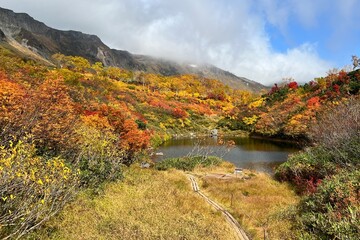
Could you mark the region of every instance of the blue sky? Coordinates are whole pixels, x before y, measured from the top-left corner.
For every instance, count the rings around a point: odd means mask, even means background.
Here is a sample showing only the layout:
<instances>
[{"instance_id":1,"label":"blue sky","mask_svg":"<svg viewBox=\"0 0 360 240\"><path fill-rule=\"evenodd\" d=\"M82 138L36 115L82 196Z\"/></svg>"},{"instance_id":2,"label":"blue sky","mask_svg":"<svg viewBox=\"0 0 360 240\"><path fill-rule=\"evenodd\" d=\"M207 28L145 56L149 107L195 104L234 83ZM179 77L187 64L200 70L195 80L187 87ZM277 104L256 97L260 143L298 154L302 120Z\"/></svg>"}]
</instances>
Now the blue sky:
<instances>
[{"instance_id":1,"label":"blue sky","mask_svg":"<svg viewBox=\"0 0 360 240\"><path fill-rule=\"evenodd\" d=\"M79 0L75 1L65 0L0 0L0 6L19 12L25 12L52 27L65 30L71 29L98 35L106 44L114 48L127 50L134 53L151 55L195 64L203 62L210 63L244 77L269 85L290 77L300 82L306 82L323 75L329 70L335 68L341 69L351 64L351 54L360 55L360 16L358 12L360 0L180 0Z\"/></svg>"},{"instance_id":2,"label":"blue sky","mask_svg":"<svg viewBox=\"0 0 360 240\"><path fill-rule=\"evenodd\" d=\"M316 50L321 58L332 62L335 67L342 67L349 64L351 55L355 54L359 54L360 48L360 24L356 24L360 22L360 14L356 13L359 7L360 1L356 0L342 1L323 1L319 0L312 4L304 4L304 13L297 13L298 9L295 5L291 5L291 1L283 1L281 2L289 4L287 8L287 17L283 27L268 20L267 15L263 16L266 22L266 31L270 37L272 47L277 51L283 52L290 48L293 48L305 42L315 44ZM268 1L275 3L277 1Z\"/></svg>"}]
</instances>

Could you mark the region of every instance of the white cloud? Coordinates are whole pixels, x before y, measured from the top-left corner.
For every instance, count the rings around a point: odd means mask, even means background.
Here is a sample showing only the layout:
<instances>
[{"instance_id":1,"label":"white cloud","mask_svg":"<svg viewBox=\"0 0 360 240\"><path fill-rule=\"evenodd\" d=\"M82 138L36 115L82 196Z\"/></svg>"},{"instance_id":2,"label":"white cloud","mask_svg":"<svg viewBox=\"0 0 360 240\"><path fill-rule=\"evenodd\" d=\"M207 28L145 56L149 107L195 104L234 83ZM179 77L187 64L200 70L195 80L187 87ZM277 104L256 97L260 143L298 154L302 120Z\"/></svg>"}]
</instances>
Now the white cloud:
<instances>
[{"instance_id":1,"label":"white cloud","mask_svg":"<svg viewBox=\"0 0 360 240\"><path fill-rule=\"evenodd\" d=\"M225 69L242 76L267 84L279 81L284 77L293 77L297 80L303 82L308 81L317 76L321 76L331 67L330 63L323 60L316 54L316 45L308 43L293 48L284 53L275 52L270 43L264 26L266 21L281 29L286 35L287 21L294 14L302 21L309 26L317 23L316 13L321 10L318 3L315 8L311 10L311 5L314 1L304 0L304 5L298 5L299 1L261 0L256 1L248 0L237 1L233 0L226 1L208 0L105 0L81 0L77 1L61 0L50 1L46 0L0 0L1 5L12 9L17 12L27 12L35 18L54 28L78 30L98 35L107 44L114 48L127 50L134 53L153 55L166 58L190 61L194 63L204 61Z\"/></svg>"},{"instance_id":2,"label":"white cloud","mask_svg":"<svg viewBox=\"0 0 360 240\"><path fill-rule=\"evenodd\" d=\"M244 68L244 71L253 79L257 79L261 82L268 84L281 81L282 78L292 77L299 82L307 82L315 77L324 75L326 71L331 67L327 62L320 59L317 55L312 46L308 44L305 44L297 48L289 49L285 54L269 52L258 53L254 58L261 57L258 60L254 59L256 66L245 63L239 63L239 66L234 68Z\"/></svg>"}]
</instances>

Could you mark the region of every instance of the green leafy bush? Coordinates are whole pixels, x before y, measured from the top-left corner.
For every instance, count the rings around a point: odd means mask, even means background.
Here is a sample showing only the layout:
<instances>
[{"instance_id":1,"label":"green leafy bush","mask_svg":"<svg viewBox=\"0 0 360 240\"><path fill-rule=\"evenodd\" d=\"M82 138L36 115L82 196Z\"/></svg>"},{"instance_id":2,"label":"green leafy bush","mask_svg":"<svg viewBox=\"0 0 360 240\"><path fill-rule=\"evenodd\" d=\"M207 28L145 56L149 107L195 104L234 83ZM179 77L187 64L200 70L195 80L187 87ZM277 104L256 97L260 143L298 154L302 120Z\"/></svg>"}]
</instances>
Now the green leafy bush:
<instances>
[{"instance_id":1,"label":"green leafy bush","mask_svg":"<svg viewBox=\"0 0 360 240\"><path fill-rule=\"evenodd\" d=\"M359 93L360 89L360 71L359 69L355 71L349 73L350 80L349 87L349 92L354 95Z\"/></svg>"},{"instance_id":2,"label":"green leafy bush","mask_svg":"<svg viewBox=\"0 0 360 240\"><path fill-rule=\"evenodd\" d=\"M247 125L242 122L235 119L232 119L228 117L220 120L217 124L219 128L228 128L230 130L240 130L238 129L247 130L251 130L251 128Z\"/></svg>"},{"instance_id":3,"label":"green leafy bush","mask_svg":"<svg viewBox=\"0 0 360 240\"><path fill-rule=\"evenodd\" d=\"M319 187L316 193L307 197L300 203L299 214L300 214L299 221L300 224L306 232L302 232L303 238L310 239L360 239L360 171L357 170L350 173L346 171L325 180L323 182Z\"/></svg>"},{"instance_id":4,"label":"green leafy bush","mask_svg":"<svg viewBox=\"0 0 360 240\"><path fill-rule=\"evenodd\" d=\"M147 128L147 124L143 121L139 119L138 119L134 121L137 123L135 124L137 124L139 129L144 130L148 129Z\"/></svg>"},{"instance_id":5,"label":"green leafy bush","mask_svg":"<svg viewBox=\"0 0 360 240\"><path fill-rule=\"evenodd\" d=\"M317 187L325 177L333 174L337 172L338 167L333 161L332 153L328 151L322 147L312 147L314 148L309 148L301 152L291 155L287 161L281 165L276 169L275 176L278 180L283 181L288 181L294 184L296 188L299 193L310 193L315 191Z\"/></svg>"},{"instance_id":6,"label":"green leafy bush","mask_svg":"<svg viewBox=\"0 0 360 240\"><path fill-rule=\"evenodd\" d=\"M104 181L113 181L122 178L123 154L117 147L118 138L110 132L98 130L92 127L86 126L77 127L76 133L80 136L80 143L77 164L80 170L80 177L81 185L97 189Z\"/></svg>"},{"instance_id":7,"label":"green leafy bush","mask_svg":"<svg viewBox=\"0 0 360 240\"><path fill-rule=\"evenodd\" d=\"M205 167L212 166L216 166L220 164L223 160L217 157L213 156L207 156L209 157L201 156L191 156L193 157L172 158L166 159L162 161L155 164L155 168L158 170L167 170L171 168L173 168L185 171L192 171L195 167L200 166Z\"/></svg>"},{"instance_id":8,"label":"green leafy bush","mask_svg":"<svg viewBox=\"0 0 360 240\"><path fill-rule=\"evenodd\" d=\"M289 87L286 85L281 87L277 87L277 85L274 87L273 87L268 95L266 100L267 102L267 104L273 104L275 102L279 101L283 101L286 97L289 91ZM264 97L266 97L265 95Z\"/></svg>"}]
</instances>

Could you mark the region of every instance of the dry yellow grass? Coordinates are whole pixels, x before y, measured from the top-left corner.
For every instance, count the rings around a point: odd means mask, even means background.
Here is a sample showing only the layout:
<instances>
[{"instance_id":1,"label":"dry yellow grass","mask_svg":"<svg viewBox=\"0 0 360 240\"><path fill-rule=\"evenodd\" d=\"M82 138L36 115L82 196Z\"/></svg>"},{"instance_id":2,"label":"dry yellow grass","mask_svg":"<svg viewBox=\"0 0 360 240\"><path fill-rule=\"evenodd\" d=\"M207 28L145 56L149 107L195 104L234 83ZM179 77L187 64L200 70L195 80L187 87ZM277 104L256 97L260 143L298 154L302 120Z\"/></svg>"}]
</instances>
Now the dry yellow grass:
<instances>
[{"instance_id":1,"label":"dry yellow grass","mask_svg":"<svg viewBox=\"0 0 360 240\"><path fill-rule=\"evenodd\" d=\"M230 163L225 163L218 167L203 169L196 169L194 172L198 178L200 185L200 189L209 197L221 204L234 216L247 231L253 239L264 239L264 232L269 239L288 239L292 238L291 227L292 222L283 216L285 211L298 203L299 199L288 185L275 181L268 175L264 173L254 173L246 170L243 175L249 179L242 179L232 174L234 168ZM218 177L213 173L229 173L228 177L224 179Z\"/></svg>"},{"instance_id":2,"label":"dry yellow grass","mask_svg":"<svg viewBox=\"0 0 360 240\"><path fill-rule=\"evenodd\" d=\"M46 225L47 226L30 237L40 239L114 239L235 239L233 231L226 222L221 214L210 207L196 194L192 191L189 181L183 172L172 170L164 172L136 167L132 167L126 171L125 180L119 183L110 184L106 187L104 195L92 199L86 194L82 194L57 217Z\"/></svg>"}]
</instances>

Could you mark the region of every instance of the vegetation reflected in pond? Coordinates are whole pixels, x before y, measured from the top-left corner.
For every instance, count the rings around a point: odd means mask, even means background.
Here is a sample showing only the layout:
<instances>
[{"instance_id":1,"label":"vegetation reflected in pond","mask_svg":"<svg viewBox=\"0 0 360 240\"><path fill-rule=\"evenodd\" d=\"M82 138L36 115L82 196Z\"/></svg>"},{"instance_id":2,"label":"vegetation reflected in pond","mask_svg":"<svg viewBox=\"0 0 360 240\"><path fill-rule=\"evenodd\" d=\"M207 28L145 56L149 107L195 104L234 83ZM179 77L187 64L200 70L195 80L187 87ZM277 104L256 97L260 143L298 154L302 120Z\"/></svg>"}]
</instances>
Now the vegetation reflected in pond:
<instances>
[{"instance_id":1,"label":"vegetation reflected in pond","mask_svg":"<svg viewBox=\"0 0 360 240\"><path fill-rule=\"evenodd\" d=\"M155 161L160 161L167 158L178 157L185 156L189 154L196 155L199 150L197 149L201 148L201 153L206 152L207 154L222 157L226 160L235 164L235 166L265 172L272 173L275 167L287 160L288 155L299 150L299 147L289 143L266 140L262 139L231 137L224 138L224 142L232 140L236 144L228 151L224 145L218 145L218 138L204 138L170 139L156 150L164 155L155 157Z\"/></svg>"}]
</instances>

